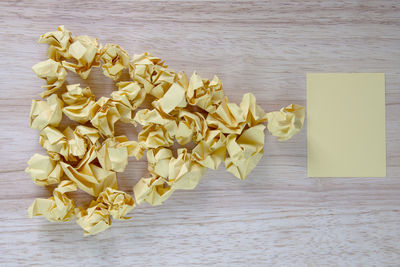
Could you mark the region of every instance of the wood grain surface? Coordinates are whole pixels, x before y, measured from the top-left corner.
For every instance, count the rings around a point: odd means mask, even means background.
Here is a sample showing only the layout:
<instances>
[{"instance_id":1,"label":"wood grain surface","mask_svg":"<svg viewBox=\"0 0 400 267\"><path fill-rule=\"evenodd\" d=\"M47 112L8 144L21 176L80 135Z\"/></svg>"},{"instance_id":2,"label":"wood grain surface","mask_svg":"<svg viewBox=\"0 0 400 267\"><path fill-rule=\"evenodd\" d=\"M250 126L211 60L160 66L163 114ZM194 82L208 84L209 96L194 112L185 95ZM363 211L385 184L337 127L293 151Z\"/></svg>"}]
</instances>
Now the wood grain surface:
<instances>
[{"instance_id":1,"label":"wood grain surface","mask_svg":"<svg viewBox=\"0 0 400 267\"><path fill-rule=\"evenodd\" d=\"M0 8L0 234L0 266L179 266L198 265L239 266L400 266L400 2L375 0L343 1L155 1L40 1L0 1ZM115 222L108 231L93 237L84 237L82 229L73 222L60 224L47 222L43 217L28 219L27 209L34 198L50 196L46 189L34 185L24 170L28 159L35 153L45 153L38 143L39 132L29 129L29 112L32 99L37 99L43 83L31 70L32 65L45 59L47 46L37 44L38 35L55 29L59 25L64 25L76 35L96 36L101 43L117 42L131 54L149 52L164 59L174 70L185 70L189 75L196 69L202 76L211 78L215 73L222 79L226 93L232 101L239 102L244 93L252 91L265 111L272 111L291 103L306 105L305 73L310 72L386 72L387 178L306 178L306 129L287 142L280 142L267 134L264 158L244 182L225 171L222 165L218 171L208 170L200 185L194 191L177 191L160 207L142 205L133 211L131 221ZM120 188L132 194L132 187L146 172L146 160L136 161L132 159L126 171L118 176ZM96 69L82 85L91 85L98 96L107 96L113 89L113 82ZM119 123L117 133L125 133L133 140L137 135L137 129ZM69 83L81 81L71 73L68 78ZM78 201L85 202L83 195L75 194Z\"/></svg>"}]
</instances>

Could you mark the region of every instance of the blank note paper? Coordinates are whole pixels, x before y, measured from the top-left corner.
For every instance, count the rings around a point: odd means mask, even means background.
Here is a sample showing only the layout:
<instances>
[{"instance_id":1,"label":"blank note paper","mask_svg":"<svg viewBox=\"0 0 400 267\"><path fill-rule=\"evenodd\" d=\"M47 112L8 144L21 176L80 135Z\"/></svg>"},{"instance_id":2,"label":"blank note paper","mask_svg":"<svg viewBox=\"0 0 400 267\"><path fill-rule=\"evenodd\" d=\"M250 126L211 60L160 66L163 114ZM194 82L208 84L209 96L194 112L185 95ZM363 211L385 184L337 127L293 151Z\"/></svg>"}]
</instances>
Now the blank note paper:
<instances>
[{"instance_id":1,"label":"blank note paper","mask_svg":"<svg viewBox=\"0 0 400 267\"><path fill-rule=\"evenodd\" d=\"M384 73L317 73L315 74L307 74L307 115L308 177L386 177L385 110L385 78Z\"/></svg>"}]
</instances>

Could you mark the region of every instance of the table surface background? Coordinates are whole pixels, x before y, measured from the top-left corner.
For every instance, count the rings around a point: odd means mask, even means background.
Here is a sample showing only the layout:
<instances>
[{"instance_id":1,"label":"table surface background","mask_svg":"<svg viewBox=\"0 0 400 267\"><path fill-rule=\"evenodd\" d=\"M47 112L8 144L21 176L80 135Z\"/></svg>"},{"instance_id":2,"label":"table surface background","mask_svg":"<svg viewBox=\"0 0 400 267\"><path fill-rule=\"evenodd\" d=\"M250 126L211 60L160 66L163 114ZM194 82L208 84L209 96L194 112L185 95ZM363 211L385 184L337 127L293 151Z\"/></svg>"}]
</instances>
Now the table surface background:
<instances>
[{"instance_id":1,"label":"table surface background","mask_svg":"<svg viewBox=\"0 0 400 267\"><path fill-rule=\"evenodd\" d=\"M119 263L125 265L273 265L289 266L340 265L370 265L387 266L400 264L400 75L400 1L242 1L238 2L196 1L153 2L111 1L106 2L67 1L0 1L0 208L0 266L31 265L109 265ZM31 70L31 66L44 59L47 46L35 43L40 35L63 24L76 35L96 36L101 43L113 42L119 44L131 54L149 52L166 60L173 69L186 71L189 75L196 69L202 76L211 78L215 73L222 79L226 93L232 101L239 102L244 93L252 91L265 111L272 111L291 103L306 105L305 74L309 72L386 72L386 98L387 178L306 178L306 129L287 142L280 142L267 134L264 158L244 182L225 172L223 166L217 171L208 170L200 185L193 191L177 191L160 207L142 205L132 213L133 219L121 222L115 221L108 231L93 237L83 237L83 231L73 222L61 224L47 222L42 216L29 220L26 210L35 197L49 197L49 191L34 185L24 170L31 154L45 152L38 144L39 132L29 129L29 112L32 99L37 99L43 83ZM146 172L146 162L132 159L126 171L118 176L121 189L131 193L132 187ZM96 69L83 85L91 85L98 95L108 95L113 89L113 82ZM138 130L119 124L117 133L124 133L134 139ZM79 81L75 75L69 74L68 83Z\"/></svg>"}]
</instances>

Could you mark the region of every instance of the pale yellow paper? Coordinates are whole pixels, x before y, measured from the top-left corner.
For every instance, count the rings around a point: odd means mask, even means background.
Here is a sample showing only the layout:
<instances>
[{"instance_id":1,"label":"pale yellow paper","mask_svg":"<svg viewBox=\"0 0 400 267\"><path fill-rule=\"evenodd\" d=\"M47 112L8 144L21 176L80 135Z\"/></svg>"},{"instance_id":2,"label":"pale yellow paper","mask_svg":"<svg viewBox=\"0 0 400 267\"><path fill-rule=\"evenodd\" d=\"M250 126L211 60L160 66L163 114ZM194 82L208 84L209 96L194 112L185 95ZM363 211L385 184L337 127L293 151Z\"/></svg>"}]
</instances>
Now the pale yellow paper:
<instances>
[{"instance_id":1,"label":"pale yellow paper","mask_svg":"<svg viewBox=\"0 0 400 267\"><path fill-rule=\"evenodd\" d=\"M172 189L182 189L191 190L195 188L198 184L204 175L206 168L195 161L193 161L190 153L188 153L186 148L181 148L183 149L178 149L178 154L177 158L172 158L169 163L169 167L168 180L172 185Z\"/></svg>"},{"instance_id":2,"label":"pale yellow paper","mask_svg":"<svg viewBox=\"0 0 400 267\"><path fill-rule=\"evenodd\" d=\"M155 124L164 125L168 124L166 123L174 122L174 118L173 117L169 117L168 114L166 114L156 109L148 110L150 109L142 109L138 111L137 111L135 115L134 120L138 123L144 126L147 126Z\"/></svg>"},{"instance_id":3,"label":"pale yellow paper","mask_svg":"<svg viewBox=\"0 0 400 267\"><path fill-rule=\"evenodd\" d=\"M132 107L131 108L131 110L136 110L143 102L146 96L146 94L145 90L141 88L139 84L136 82L128 81L124 81L126 82L120 82L115 85L118 87L118 90L111 93L111 98L114 100L124 104L124 105Z\"/></svg>"},{"instance_id":4,"label":"pale yellow paper","mask_svg":"<svg viewBox=\"0 0 400 267\"><path fill-rule=\"evenodd\" d=\"M198 112L191 112L184 110L179 110L179 118L180 118L177 130L176 131L176 139L179 144L184 145L192 141L196 143L204 139L208 129L207 125L206 120L202 114Z\"/></svg>"},{"instance_id":5,"label":"pale yellow paper","mask_svg":"<svg viewBox=\"0 0 400 267\"><path fill-rule=\"evenodd\" d=\"M85 123L91 119L91 113L96 101L94 96L91 91L89 87L82 89L79 84L73 84L67 86L67 92L62 95L62 99L66 105L63 109L63 113L70 119L77 122L81 123Z\"/></svg>"},{"instance_id":6,"label":"pale yellow paper","mask_svg":"<svg viewBox=\"0 0 400 267\"><path fill-rule=\"evenodd\" d=\"M294 135L298 133L302 129L304 121L305 115L305 110L303 106L292 104L282 109L279 111L271 112L267 114L268 122L268 127L267 125L269 131L272 135L277 136L279 141L285 141L289 139Z\"/></svg>"},{"instance_id":7,"label":"pale yellow paper","mask_svg":"<svg viewBox=\"0 0 400 267\"><path fill-rule=\"evenodd\" d=\"M159 106L161 110L168 114L173 110L178 107L186 107L187 103L186 102L185 92L184 88L177 83L173 83L171 86L163 96L162 98L161 98L152 105Z\"/></svg>"},{"instance_id":8,"label":"pale yellow paper","mask_svg":"<svg viewBox=\"0 0 400 267\"><path fill-rule=\"evenodd\" d=\"M132 197L128 194L122 191L116 190L112 188L106 188L106 190L101 193L98 197L96 201L99 203L103 203L106 205L110 215L115 219L124 220L131 218L129 217L124 217L135 207L135 203Z\"/></svg>"},{"instance_id":9,"label":"pale yellow paper","mask_svg":"<svg viewBox=\"0 0 400 267\"><path fill-rule=\"evenodd\" d=\"M56 91L64 84L67 74L67 72L63 66L58 62L57 62L52 59L49 59L38 63L31 68L39 78L46 80L47 85L41 87L48 89L39 95L43 98L54 93Z\"/></svg>"},{"instance_id":10,"label":"pale yellow paper","mask_svg":"<svg viewBox=\"0 0 400 267\"><path fill-rule=\"evenodd\" d=\"M28 213L31 219L34 216L44 216L48 220L52 222L64 221L70 221L75 215L75 210L74 212L75 205L73 200L69 198L66 194L68 192L76 191L77 187L75 183L68 180L64 180L54 189L53 196L47 199L40 198L36 198L29 208Z\"/></svg>"},{"instance_id":11,"label":"pale yellow paper","mask_svg":"<svg viewBox=\"0 0 400 267\"><path fill-rule=\"evenodd\" d=\"M155 175L151 176L153 177L147 178L141 178L137 184L133 188L136 201L139 204L145 201L152 205L161 205L163 201L170 197L174 190L170 185L165 178Z\"/></svg>"},{"instance_id":12,"label":"pale yellow paper","mask_svg":"<svg viewBox=\"0 0 400 267\"><path fill-rule=\"evenodd\" d=\"M82 190L93 196L98 196L102 192L108 187L110 187L114 189L118 189L116 177L116 173L113 171L107 170L97 166L91 162L96 158L96 151L94 145L87 153L78 165L74 167L67 163L61 161L61 166L66 176L73 181L76 182L77 186Z\"/></svg>"},{"instance_id":13,"label":"pale yellow paper","mask_svg":"<svg viewBox=\"0 0 400 267\"><path fill-rule=\"evenodd\" d=\"M244 111L235 103L230 103L226 97L224 97L220 104L213 113L209 113L206 120L209 127L213 129L219 129L222 133L229 134L240 134L244 128L246 124L246 119Z\"/></svg>"},{"instance_id":14,"label":"pale yellow paper","mask_svg":"<svg viewBox=\"0 0 400 267\"><path fill-rule=\"evenodd\" d=\"M208 131L203 140L198 143L192 150L192 157L194 161L205 167L215 170L217 169L222 161L224 161L226 153L226 139L225 135L220 132L222 131L216 130Z\"/></svg>"},{"instance_id":15,"label":"pale yellow paper","mask_svg":"<svg viewBox=\"0 0 400 267\"><path fill-rule=\"evenodd\" d=\"M109 98L105 97L101 97L95 104L92 109L91 114L91 121L92 125L98 129L101 134L107 137L112 137L114 134L114 126L117 121L122 117L114 102Z\"/></svg>"},{"instance_id":16,"label":"pale yellow paper","mask_svg":"<svg viewBox=\"0 0 400 267\"><path fill-rule=\"evenodd\" d=\"M49 156L34 155L30 161L27 169L36 184L45 185L60 182L61 178L70 180L61 182L50 199L37 199L29 210L31 215L43 215L51 221L69 220L76 215L78 224L84 229L85 235L96 234L105 230L111 226L111 216L115 219L127 220L126 214L134 208L136 204L131 196L117 188L116 172L123 172L130 156L139 159L147 149L148 170L151 177L141 179L134 187L134 193L138 204L145 201L153 205L160 205L177 189L194 189L202 178L207 168L216 170L223 161L227 170L244 180L262 157L265 134L263 122L267 121L270 132L281 140L286 140L298 132L304 122L304 108L294 105L267 114L257 105L255 96L250 93L244 95L240 105L229 102L223 91L221 80L216 76L211 80L201 78L195 71L189 80L184 72L177 73L166 66L162 60L147 53L135 55L129 63L129 56L119 45L107 44L103 49L94 37L84 36L73 37L65 27L61 26L56 31L43 34L38 42L49 44L48 60L32 67L39 76L47 81L47 90L42 96L50 95L63 85L67 69L76 73L86 80L92 67L99 67L102 60L103 73L115 81L119 79L124 69L128 67L131 80L117 83L118 90L111 93L111 97L101 97L97 102L89 87L81 88L79 84L67 85L67 91L62 96L63 102L53 95L46 101L34 102L31 113L31 126L40 130L40 144L46 149ZM117 121L143 125L137 141L130 141L124 136L114 137L114 128ZM77 207L65 194L78 188L97 198L87 208ZM90 122L94 128L81 125L74 128L57 129L63 113L70 119L82 124ZM186 148L177 149L176 158L168 147L174 146L175 140L181 145L194 144L191 154ZM143 109L136 111L148 94L155 98L152 102L153 109Z\"/></svg>"},{"instance_id":17,"label":"pale yellow paper","mask_svg":"<svg viewBox=\"0 0 400 267\"><path fill-rule=\"evenodd\" d=\"M58 62L62 59L72 57L69 53L68 48L72 42L71 33L72 32L68 31L63 25L58 27L56 31L46 33L40 36L38 43L46 43L49 45L48 52L48 57Z\"/></svg>"},{"instance_id":18,"label":"pale yellow paper","mask_svg":"<svg viewBox=\"0 0 400 267\"><path fill-rule=\"evenodd\" d=\"M79 158L80 159L85 156L86 152L94 146L96 147L96 150L100 145L100 135L97 129L90 127L79 125L73 130L68 126L63 132L66 137L68 141L68 146L70 154Z\"/></svg>"},{"instance_id":19,"label":"pale yellow paper","mask_svg":"<svg viewBox=\"0 0 400 267\"><path fill-rule=\"evenodd\" d=\"M65 135L61 132L55 128L49 126L45 128L40 132L40 137L39 142L41 146L45 149L46 149L49 154L58 154L62 156L66 159L71 161L76 160L74 156L70 154L68 141ZM86 151L85 149L84 154Z\"/></svg>"},{"instance_id":20,"label":"pale yellow paper","mask_svg":"<svg viewBox=\"0 0 400 267\"><path fill-rule=\"evenodd\" d=\"M63 171L58 161L51 158L51 157L38 154L34 154L28 162L28 166L25 170L25 172L29 173L34 183L40 186L44 186L52 184L56 184L60 182L60 179L63 174Z\"/></svg>"},{"instance_id":21,"label":"pale yellow paper","mask_svg":"<svg viewBox=\"0 0 400 267\"><path fill-rule=\"evenodd\" d=\"M102 66L103 72L105 76L109 77L115 81L121 76L123 70L128 67L130 58L127 52L117 45L113 44L107 44L100 52L100 59L104 62Z\"/></svg>"},{"instance_id":22,"label":"pale yellow paper","mask_svg":"<svg viewBox=\"0 0 400 267\"><path fill-rule=\"evenodd\" d=\"M168 147L174 145L174 138L177 126L175 121L171 121L163 125L155 124L151 124L143 127L142 131L138 134L138 140L147 148L156 148L161 146Z\"/></svg>"},{"instance_id":23,"label":"pale yellow paper","mask_svg":"<svg viewBox=\"0 0 400 267\"><path fill-rule=\"evenodd\" d=\"M307 116L308 138L308 177L386 177L385 111L385 78L383 73L322 73L320 74L307 74Z\"/></svg>"},{"instance_id":24,"label":"pale yellow paper","mask_svg":"<svg viewBox=\"0 0 400 267\"><path fill-rule=\"evenodd\" d=\"M245 119L248 126L252 127L256 125L260 124L266 121L267 119L267 115L264 111L260 106L256 104L256 97L251 93L247 93L243 95L242 100L240 104L240 107L244 114Z\"/></svg>"},{"instance_id":25,"label":"pale yellow paper","mask_svg":"<svg viewBox=\"0 0 400 267\"><path fill-rule=\"evenodd\" d=\"M36 100L32 100L32 103L30 113L30 127L34 129L42 130L47 126L58 126L62 119L62 114L63 102L54 94L49 97L44 101Z\"/></svg>"},{"instance_id":26,"label":"pale yellow paper","mask_svg":"<svg viewBox=\"0 0 400 267\"><path fill-rule=\"evenodd\" d=\"M137 55L136 53L129 65L129 72L132 80L137 82L144 88L145 92L151 94L157 98L160 98L173 82L175 78L174 73L167 71L161 59L152 56L148 53ZM154 88L157 88L153 91L153 90Z\"/></svg>"},{"instance_id":27,"label":"pale yellow paper","mask_svg":"<svg viewBox=\"0 0 400 267\"><path fill-rule=\"evenodd\" d=\"M159 147L161 148L151 149L147 150L148 169L151 174L154 175L160 176L164 178L168 178L169 170L169 163L173 155L171 150L167 148Z\"/></svg>"},{"instance_id":28,"label":"pale yellow paper","mask_svg":"<svg viewBox=\"0 0 400 267\"><path fill-rule=\"evenodd\" d=\"M111 226L111 221L110 214L108 210L108 206L104 203L100 203L96 201L92 201L88 209L77 208L75 211L77 218L77 224L84 229L84 235L94 235L99 233L107 229Z\"/></svg>"},{"instance_id":29,"label":"pale yellow paper","mask_svg":"<svg viewBox=\"0 0 400 267\"><path fill-rule=\"evenodd\" d=\"M222 88L222 83L216 75L211 82L206 79L202 79L195 71L190 79L186 95L189 103L193 105L196 105L201 108L209 112L213 113L224 98L224 92Z\"/></svg>"},{"instance_id":30,"label":"pale yellow paper","mask_svg":"<svg viewBox=\"0 0 400 267\"><path fill-rule=\"evenodd\" d=\"M100 136L99 132L95 129L87 126L79 125L73 131L69 126L62 132L52 127L47 127L42 130L40 134L40 139L39 143L47 150L49 154L56 153L62 155L66 160L71 161L76 161L82 158L90 148L94 145L99 148L99 140Z\"/></svg>"},{"instance_id":31,"label":"pale yellow paper","mask_svg":"<svg viewBox=\"0 0 400 267\"><path fill-rule=\"evenodd\" d=\"M117 137L109 138L103 141L101 148L97 151L97 157L101 166L106 170L111 170L117 172L123 172L128 163L128 156L133 156L134 154L137 158L137 152L134 152L138 143L133 141L129 141L126 136L119 136Z\"/></svg>"},{"instance_id":32,"label":"pale yellow paper","mask_svg":"<svg viewBox=\"0 0 400 267\"><path fill-rule=\"evenodd\" d=\"M82 79L86 79L90 73L92 67L100 67L100 49L96 38L93 38L89 36L84 35L82 36L72 37L73 41L69 48L68 52L75 61L76 62L62 61L62 65L67 69L78 74Z\"/></svg>"},{"instance_id":33,"label":"pale yellow paper","mask_svg":"<svg viewBox=\"0 0 400 267\"><path fill-rule=\"evenodd\" d=\"M177 74L172 69L168 68L166 67L168 66L155 65L153 69L154 72L152 78L152 85L154 86L149 93L157 99L160 99L176 80L177 78Z\"/></svg>"},{"instance_id":34,"label":"pale yellow paper","mask_svg":"<svg viewBox=\"0 0 400 267\"><path fill-rule=\"evenodd\" d=\"M232 134L227 137L227 150L228 154L225 160L225 165L227 170L240 179L244 180L248 175L256 166L263 155L263 151L265 136L264 132L265 126L261 124L253 127L249 128L243 132L240 136Z\"/></svg>"}]
</instances>

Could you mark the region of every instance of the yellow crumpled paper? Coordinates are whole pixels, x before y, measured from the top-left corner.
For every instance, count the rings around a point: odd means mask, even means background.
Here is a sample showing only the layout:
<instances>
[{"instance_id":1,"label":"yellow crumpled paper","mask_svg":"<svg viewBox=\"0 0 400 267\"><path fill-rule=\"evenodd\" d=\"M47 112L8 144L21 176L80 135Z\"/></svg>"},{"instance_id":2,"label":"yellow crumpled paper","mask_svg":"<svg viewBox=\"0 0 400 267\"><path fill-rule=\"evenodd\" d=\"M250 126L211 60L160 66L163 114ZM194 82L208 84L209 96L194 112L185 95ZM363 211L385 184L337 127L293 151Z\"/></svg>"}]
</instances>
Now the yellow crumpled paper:
<instances>
[{"instance_id":1,"label":"yellow crumpled paper","mask_svg":"<svg viewBox=\"0 0 400 267\"><path fill-rule=\"evenodd\" d=\"M174 121L174 118L156 109L151 109L153 110L147 109L142 109L138 111L137 111L135 115L134 120L138 123L144 126L147 126L155 124L161 125L165 125L166 124Z\"/></svg>"},{"instance_id":2,"label":"yellow crumpled paper","mask_svg":"<svg viewBox=\"0 0 400 267\"><path fill-rule=\"evenodd\" d=\"M194 161L205 167L215 170L219 167L220 163L225 160L226 150L226 138L224 134L219 130L209 130L206 134L203 140L202 140L193 148L192 153L192 157Z\"/></svg>"},{"instance_id":3,"label":"yellow crumpled paper","mask_svg":"<svg viewBox=\"0 0 400 267\"><path fill-rule=\"evenodd\" d=\"M96 201L92 201L90 205L87 209L83 209L80 207L75 210L77 218L77 224L82 227L84 231L84 235L94 235L99 233L107 229L111 226L111 220L107 205L103 203L100 203Z\"/></svg>"},{"instance_id":4,"label":"yellow crumpled paper","mask_svg":"<svg viewBox=\"0 0 400 267\"><path fill-rule=\"evenodd\" d=\"M36 100L32 100L32 103L30 113L30 128L41 130L47 126L58 126L62 119L62 113L63 103L55 94L50 96L44 101Z\"/></svg>"},{"instance_id":5,"label":"yellow crumpled paper","mask_svg":"<svg viewBox=\"0 0 400 267\"><path fill-rule=\"evenodd\" d=\"M177 158L172 158L169 163L169 169L168 180L171 184L173 189L182 189L191 190L195 188L198 184L204 175L206 168L195 161L193 161L190 153L188 153L186 148L178 149L178 154Z\"/></svg>"},{"instance_id":6,"label":"yellow crumpled paper","mask_svg":"<svg viewBox=\"0 0 400 267\"><path fill-rule=\"evenodd\" d=\"M155 175L160 176L164 178L168 178L169 172L169 163L173 155L171 150L167 148L160 147L155 149L150 149L147 151L148 171L153 175Z\"/></svg>"},{"instance_id":7,"label":"yellow crumpled paper","mask_svg":"<svg viewBox=\"0 0 400 267\"><path fill-rule=\"evenodd\" d=\"M59 183L50 199L36 199L29 209L29 216L44 215L49 221L66 221L76 216L77 222L84 230L85 235L92 235L102 232L111 226L111 218L123 220L128 219L127 215L138 203L147 202L152 205L160 205L178 189L192 190L197 186L208 168L216 171L223 161L227 170L240 179L246 178L263 156L266 122L269 131L281 141L289 139L302 128L304 121L304 108L297 105L290 105L278 111L267 113L256 103L256 97L250 93L244 94L240 104L230 102L225 95L221 80L215 75L212 80L201 78L195 71L189 79L185 73L172 70L159 58L147 53L135 55L131 59L126 51L116 44L99 45L97 39L85 35L75 37L63 25L55 31L46 33L40 37L39 43L48 43L48 60L38 63L32 68L38 77L47 80L46 91L41 94L42 98L49 97L44 101L34 100L31 107L30 120L31 127L40 130L39 144L47 151L47 156L36 154L29 160L27 170L35 184L43 186ZM63 87L68 71L76 73L83 79L88 78L92 68L101 66L104 75L116 82L127 67L131 80L118 82L110 96L97 99L89 87L81 88L79 83L68 85L60 100L55 93L57 89ZM117 172L124 172L130 157L141 159L146 151L150 177L141 178L133 189L136 201L128 194L118 189ZM142 126L137 141L131 141L125 136L115 136L115 124L119 122ZM95 197L88 207L75 207L74 202L65 194L78 188ZM59 129L63 113L71 120L83 125ZM147 97L151 106L140 110ZM171 147L175 148L175 141L181 146L175 154Z\"/></svg>"},{"instance_id":8,"label":"yellow crumpled paper","mask_svg":"<svg viewBox=\"0 0 400 267\"><path fill-rule=\"evenodd\" d=\"M89 87L82 89L79 84L72 84L67 86L67 92L61 95L63 100L66 105L63 109L63 113L70 119L77 122L81 123L85 123L91 119L91 113L94 106L96 102L95 97L92 93Z\"/></svg>"},{"instance_id":9,"label":"yellow crumpled paper","mask_svg":"<svg viewBox=\"0 0 400 267\"><path fill-rule=\"evenodd\" d=\"M109 138L103 141L101 148L97 151L97 157L101 166L106 170L111 170L117 172L123 172L128 163L128 156L136 156L135 150L139 144L134 141L129 141L126 136L119 136L117 137Z\"/></svg>"},{"instance_id":10,"label":"yellow crumpled paper","mask_svg":"<svg viewBox=\"0 0 400 267\"><path fill-rule=\"evenodd\" d=\"M266 121L267 121L267 115L264 111L260 106L256 104L256 100L255 96L251 93L247 93L243 95L242 100L240 104L240 108L243 112L243 115L246 120L247 125L251 127L262 123Z\"/></svg>"},{"instance_id":11,"label":"yellow crumpled paper","mask_svg":"<svg viewBox=\"0 0 400 267\"><path fill-rule=\"evenodd\" d=\"M154 71L152 77L152 85L154 86L149 93L151 95L158 99L162 98L166 92L172 85L177 78L177 76L175 72L171 69L167 68L166 64L162 66L158 64L156 65L155 65L153 69Z\"/></svg>"},{"instance_id":12,"label":"yellow crumpled paper","mask_svg":"<svg viewBox=\"0 0 400 267\"><path fill-rule=\"evenodd\" d=\"M49 59L38 63L31 68L39 78L46 80L47 85L41 87L47 89L39 95L44 98L52 94L60 88L64 84L67 74L65 69L60 63L55 61L53 59Z\"/></svg>"},{"instance_id":13,"label":"yellow crumpled paper","mask_svg":"<svg viewBox=\"0 0 400 267\"><path fill-rule=\"evenodd\" d=\"M175 121L171 121L163 125L157 124L152 124L144 126L138 136L138 139L147 149L161 147L161 146L168 147L174 144L174 138L177 126Z\"/></svg>"},{"instance_id":14,"label":"yellow crumpled paper","mask_svg":"<svg viewBox=\"0 0 400 267\"><path fill-rule=\"evenodd\" d=\"M106 44L106 46L100 50L100 59L104 62L102 66L103 72L105 76L109 77L114 81L118 79L121 75L123 70L128 67L130 59L127 52L117 45L113 44Z\"/></svg>"},{"instance_id":15,"label":"yellow crumpled paper","mask_svg":"<svg viewBox=\"0 0 400 267\"><path fill-rule=\"evenodd\" d=\"M304 107L294 104L292 104L278 111L267 113L268 122L267 126L269 131L272 135L277 136L279 141L284 141L289 139L300 131L303 126L305 117L305 111Z\"/></svg>"},{"instance_id":16,"label":"yellow crumpled paper","mask_svg":"<svg viewBox=\"0 0 400 267\"><path fill-rule=\"evenodd\" d=\"M101 134L107 137L112 137L114 134L114 126L117 121L121 118L121 115L112 99L105 97L101 97L94 105L91 112L91 119L90 121L93 126L98 129Z\"/></svg>"},{"instance_id":17,"label":"yellow crumpled paper","mask_svg":"<svg viewBox=\"0 0 400 267\"><path fill-rule=\"evenodd\" d=\"M182 86L177 83L173 83L162 97L158 100L153 103L153 105L158 107L164 112L168 114L176 108L179 107L181 108L186 107L187 104L185 94L185 90Z\"/></svg>"},{"instance_id":18,"label":"yellow crumpled paper","mask_svg":"<svg viewBox=\"0 0 400 267\"><path fill-rule=\"evenodd\" d=\"M28 162L28 167L24 170L31 176L34 183L40 186L44 186L59 183L61 178L63 174L63 171L61 167L59 162L48 156L38 154L34 154Z\"/></svg>"},{"instance_id":19,"label":"yellow crumpled paper","mask_svg":"<svg viewBox=\"0 0 400 267\"><path fill-rule=\"evenodd\" d=\"M47 199L40 198L36 198L27 211L31 219L34 216L44 216L48 220L52 222L56 222L63 221L61 222L70 221L75 215L75 206L74 201L67 196L66 193L78 190L74 182L68 180L64 180L54 189L53 196Z\"/></svg>"},{"instance_id":20,"label":"yellow crumpled paper","mask_svg":"<svg viewBox=\"0 0 400 267\"><path fill-rule=\"evenodd\" d=\"M62 132L52 127L47 127L42 130L40 134L40 138L39 142L43 148L47 150L49 154L56 153L63 156L66 160L74 162L78 161L78 159L82 159L88 150L93 146L99 147L100 146L99 142L100 136L99 132L94 128L80 125L73 130L69 126Z\"/></svg>"},{"instance_id":21,"label":"yellow crumpled paper","mask_svg":"<svg viewBox=\"0 0 400 267\"><path fill-rule=\"evenodd\" d=\"M207 125L206 120L202 114L198 112L191 112L184 110L179 110L179 123L176 132L176 139L179 144L184 145L192 141L197 143L204 139L208 130L208 126Z\"/></svg>"},{"instance_id":22,"label":"yellow crumpled paper","mask_svg":"<svg viewBox=\"0 0 400 267\"><path fill-rule=\"evenodd\" d=\"M156 175L152 175L151 177L147 178L141 178L138 183L134 187L134 193L136 201L139 204L145 201L152 205L161 205L163 201L169 198L174 191L171 187L166 178L160 177Z\"/></svg>"},{"instance_id":23,"label":"yellow crumpled paper","mask_svg":"<svg viewBox=\"0 0 400 267\"><path fill-rule=\"evenodd\" d=\"M209 113L206 119L208 126L213 129L219 129L222 133L227 134L240 134L244 128L246 124L246 119L244 116L243 110L235 103L230 103L226 97L225 97L213 113Z\"/></svg>"},{"instance_id":24,"label":"yellow crumpled paper","mask_svg":"<svg viewBox=\"0 0 400 267\"><path fill-rule=\"evenodd\" d=\"M129 64L129 70L130 76L132 80L137 82L142 85L146 93L152 95L158 99L162 97L164 94L170 87L176 79L176 75L174 71L166 68L167 67L161 59L151 56L148 52L143 54L137 55L135 54L133 58Z\"/></svg>"},{"instance_id":25,"label":"yellow crumpled paper","mask_svg":"<svg viewBox=\"0 0 400 267\"><path fill-rule=\"evenodd\" d=\"M108 187L98 196L97 200L91 202L89 206L86 210L81 208L76 208L77 220L77 224L81 226L84 230L84 235L94 235L99 233L107 229L111 226L110 214L114 219L125 220L131 217L125 217L127 213L128 213L135 207L135 203L132 197L126 193L122 191L117 190Z\"/></svg>"},{"instance_id":26,"label":"yellow crumpled paper","mask_svg":"<svg viewBox=\"0 0 400 267\"><path fill-rule=\"evenodd\" d=\"M65 162L61 162L61 166L63 170L65 175L71 180L75 182L80 189L84 191L93 196L98 196L102 192L108 187L110 187L114 189L118 189L118 186L116 178L116 173L113 171L107 170L100 167L93 163L97 156L96 150L93 145L92 148L88 151L83 159L75 167L70 164Z\"/></svg>"},{"instance_id":27,"label":"yellow crumpled paper","mask_svg":"<svg viewBox=\"0 0 400 267\"><path fill-rule=\"evenodd\" d=\"M137 112L134 118L135 121L143 126L138 136L138 141L142 143L146 149L161 147L161 146L168 147L174 143L174 139L177 128L176 122L174 118L156 109L148 110L150 109L142 109Z\"/></svg>"},{"instance_id":28,"label":"yellow crumpled paper","mask_svg":"<svg viewBox=\"0 0 400 267\"><path fill-rule=\"evenodd\" d=\"M222 83L216 75L211 82L206 79L202 79L195 71L190 79L187 91L187 98L189 103L197 106L207 111L208 112L213 113L224 98L224 92L222 87Z\"/></svg>"},{"instance_id":29,"label":"yellow crumpled paper","mask_svg":"<svg viewBox=\"0 0 400 267\"><path fill-rule=\"evenodd\" d=\"M263 151L265 135L264 132L265 126L261 124L247 129L240 135L231 134L227 136L226 144L227 150L227 156L225 160L225 165L227 170L237 177L243 180L247 177L250 172L254 169L263 155Z\"/></svg>"},{"instance_id":30,"label":"yellow crumpled paper","mask_svg":"<svg viewBox=\"0 0 400 267\"><path fill-rule=\"evenodd\" d=\"M69 47L68 52L75 62L70 62L63 59L62 64L66 69L78 74L82 79L86 79L90 73L92 67L100 67L100 48L98 44L97 39L89 36L84 35L82 36L73 37L73 42Z\"/></svg>"},{"instance_id":31,"label":"yellow crumpled paper","mask_svg":"<svg viewBox=\"0 0 400 267\"><path fill-rule=\"evenodd\" d=\"M132 197L128 194L122 191L116 190L111 188L107 188L106 190L101 193L98 197L96 201L99 203L103 203L106 205L110 215L115 219L124 220L131 218L129 217L124 217L136 206Z\"/></svg>"},{"instance_id":32,"label":"yellow crumpled paper","mask_svg":"<svg viewBox=\"0 0 400 267\"><path fill-rule=\"evenodd\" d=\"M46 33L40 36L38 43L47 43L49 46L47 56L48 54L48 58L52 59L55 61L60 62L62 59L71 57L68 50L70 45L72 42L71 32L69 31L62 25L58 27L56 31Z\"/></svg>"},{"instance_id":33,"label":"yellow crumpled paper","mask_svg":"<svg viewBox=\"0 0 400 267\"><path fill-rule=\"evenodd\" d=\"M146 94L145 90L143 90L137 82L127 81L123 81L125 82L120 82L115 85L118 87L118 90L111 93L111 98L116 101L126 106L131 107L131 110L136 110L143 102L145 100Z\"/></svg>"}]
</instances>

